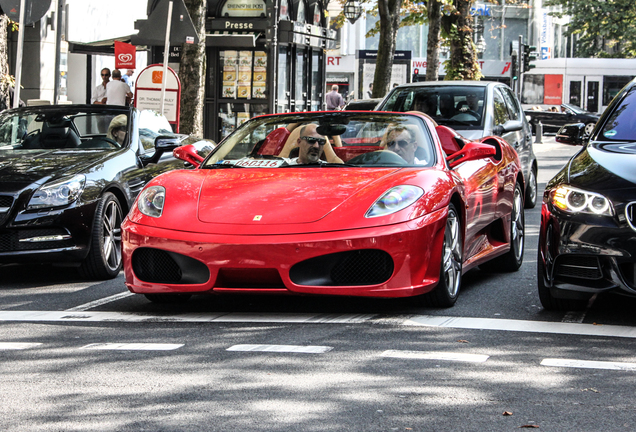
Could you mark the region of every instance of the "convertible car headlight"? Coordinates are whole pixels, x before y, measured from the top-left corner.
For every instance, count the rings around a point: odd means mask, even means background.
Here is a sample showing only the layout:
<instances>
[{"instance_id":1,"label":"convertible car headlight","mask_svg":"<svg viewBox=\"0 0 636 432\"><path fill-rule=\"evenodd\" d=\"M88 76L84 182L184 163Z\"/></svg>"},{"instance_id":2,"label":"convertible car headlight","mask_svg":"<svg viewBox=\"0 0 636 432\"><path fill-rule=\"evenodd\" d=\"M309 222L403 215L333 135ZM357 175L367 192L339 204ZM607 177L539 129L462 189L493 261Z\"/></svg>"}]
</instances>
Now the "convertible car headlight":
<instances>
[{"instance_id":1,"label":"convertible car headlight","mask_svg":"<svg viewBox=\"0 0 636 432\"><path fill-rule=\"evenodd\" d=\"M380 197L369 209L364 216L370 218L388 215L399 211L409 206L418 200L423 195L424 191L420 188L416 186L406 185L392 187Z\"/></svg>"},{"instance_id":2,"label":"convertible car headlight","mask_svg":"<svg viewBox=\"0 0 636 432\"><path fill-rule=\"evenodd\" d=\"M573 213L583 213L596 215L613 216L613 209L611 203L607 198L600 194L579 189L565 185L561 185L551 193L551 203L564 212Z\"/></svg>"},{"instance_id":3,"label":"convertible car headlight","mask_svg":"<svg viewBox=\"0 0 636 432\"><path fill-rule=\"evenodd\" d=\"M142 191L137 201L137 206L140 212L144 215L157 218L162 215L165 199L165 188L161 186L151 186Z\"/></svg>"},{"instance_id":4,"label":"convertible car headlight","mask_svg":"<svg viewBox=\"0 0 636 432\"><path fill-rule=\"evenodd\" d=\"M84 188L86 180L85 175L76 175L76 176L44 185L35 192L31 198L27 207L28 210L64 206L73 203L80 195Z\"/></svg>"}]
</instances>

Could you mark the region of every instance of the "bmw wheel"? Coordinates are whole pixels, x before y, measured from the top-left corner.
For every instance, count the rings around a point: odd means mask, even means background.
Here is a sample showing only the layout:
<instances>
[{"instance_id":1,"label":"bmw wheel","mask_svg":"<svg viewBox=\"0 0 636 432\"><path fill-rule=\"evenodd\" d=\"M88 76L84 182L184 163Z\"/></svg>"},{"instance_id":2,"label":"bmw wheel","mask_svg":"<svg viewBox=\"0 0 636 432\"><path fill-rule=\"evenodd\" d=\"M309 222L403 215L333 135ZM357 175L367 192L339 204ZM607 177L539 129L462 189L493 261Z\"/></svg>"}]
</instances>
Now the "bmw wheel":
<instances>
[{"instance_id":1,"label":"bmw wheel","mask_svg":"<svg viewBox=\"0 0 636 432\"><path fill-rule=\"evenodd\" d=\"M449 207L443 243L439 284L433 290L423 296L423 301L426 305L434 307L452 307L456 302L461 283L463 261L462 260L463 250L461 223L458 213L454 205L450 203Z\"/></svg>"},{"instance_id":2,"label":"bmw wheel","mask_svg":"<svg viewBox=\"0 0 636 432\"><path fill-rule=\"evenodd\" d=\"M592 133L596 124L594 123L588 123L586 124L585 125L584 132L584 136L588 137L591 136Z\"/></svg>"},{"instance_id":3,"label":"bmw wheel","mask_svg":"<svg viewBox=\"0 0 636 432\"><path fill-rule=\"evenodd\" d=\"M88 255L80 267L80 274L85 277L91 279L111 279L116 277L119 273L122 267L121 242L121 225L123 218L123 214L120 204L115 195L109 192L104 195L97 207L94 220L91 238L91 244Z\"/></svg>"}]
</instances>

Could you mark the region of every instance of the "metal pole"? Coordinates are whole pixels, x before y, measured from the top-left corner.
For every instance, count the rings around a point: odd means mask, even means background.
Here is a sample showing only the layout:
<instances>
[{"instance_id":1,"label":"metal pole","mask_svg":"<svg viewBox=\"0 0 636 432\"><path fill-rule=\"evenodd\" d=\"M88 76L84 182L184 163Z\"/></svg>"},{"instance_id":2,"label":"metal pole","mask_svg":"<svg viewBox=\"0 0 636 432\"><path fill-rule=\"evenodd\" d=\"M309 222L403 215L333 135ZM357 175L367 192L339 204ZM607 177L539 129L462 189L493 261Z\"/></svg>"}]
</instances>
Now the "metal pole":
<instances>
[{"instance_id":1,"label":"metal pole","mask_svg":"<svg viewBox=\"0 0 636 432\"><path fill-rule=\"evenodd\" d=\"M500 60L503 61L504 59L504 51L505 39L504 34L505 24L506 4L505 0L502 0L502 5L503 5L502 9L501 24L501 33L500 40L501 38L500 47Z\"/></svg>"},{"instance_id":2,"label":"metal pole","mask_svg":"<svg viewBox=\"0 0 636 432\"><path fill-rule=\"evenodd\" d=\"M522 87L522 83L524 70L524 59L525 55L523 47L523 36L519 34L519 50L518 63L519 67L518 82L518 86L517 93L519 101L521 101Z\"/></svg>"},{"instance_id":3,"label":"metal pole","mask_svg":"<svg viewBox=\"0 0 636 432\"><path fill-rule=\"evenodd\" d=\"M20 0L20 21L19 19L20 28L18 34L18 42L16 60L16 74L13 105L13 108L18 108L20 100L21 74L23 52L24 38L24 34L26 27L24 24L25 18L26 8L25 4L26 0Z\"/></svg>"},{"instance_id":4,"label":"metal pole","mask_svg":"<svg viewBox=\"0 0 636 432\"><path fill-rule=\"evenodd\" d=\"M165 95L167 80L167 72L169 55L171 22L172 17L173 3L172 1L169 1L168 6L168 16L167 20L165 41L164 48L164 57L162 78L161 101L160 110L160 114L164 115Z\"/></svg>"},{"instance_id":5,"label":"metal pole","mask_svg":"<svg viewBox=\"0 0 636 432\"><path fill-rule=\"evenodd\" d=\"M62 37L62 31L64 8L64 0L57 0L56 27L55 57L55 69L54 92L54 97L53 104L59 103L60 85L60 61L61 53L60 53Z\"/></svg>"}]
</instances>

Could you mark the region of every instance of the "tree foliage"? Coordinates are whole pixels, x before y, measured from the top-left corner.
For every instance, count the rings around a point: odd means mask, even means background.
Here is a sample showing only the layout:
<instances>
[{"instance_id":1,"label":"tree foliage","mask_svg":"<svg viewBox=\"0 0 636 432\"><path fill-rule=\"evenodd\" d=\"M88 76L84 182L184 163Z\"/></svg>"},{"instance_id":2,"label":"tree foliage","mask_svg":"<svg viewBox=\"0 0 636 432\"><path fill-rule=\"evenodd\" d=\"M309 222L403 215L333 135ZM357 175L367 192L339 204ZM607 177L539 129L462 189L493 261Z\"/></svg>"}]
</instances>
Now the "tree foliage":
<instances>
[{"instance_id":1,"label":"tree foliage","mask_svg":"<svg viewBox=\"0 0 636 432\"><path fill-rule=\"evenodd\" d=\"M578 36L576 47L576 57L608 57L631 58L636 57L636 1L629 0L544 0L544 6L560 6L560 11L550 13L556 17L570 16L570 22L566 34Z\"/></svg>"}]
</instances>

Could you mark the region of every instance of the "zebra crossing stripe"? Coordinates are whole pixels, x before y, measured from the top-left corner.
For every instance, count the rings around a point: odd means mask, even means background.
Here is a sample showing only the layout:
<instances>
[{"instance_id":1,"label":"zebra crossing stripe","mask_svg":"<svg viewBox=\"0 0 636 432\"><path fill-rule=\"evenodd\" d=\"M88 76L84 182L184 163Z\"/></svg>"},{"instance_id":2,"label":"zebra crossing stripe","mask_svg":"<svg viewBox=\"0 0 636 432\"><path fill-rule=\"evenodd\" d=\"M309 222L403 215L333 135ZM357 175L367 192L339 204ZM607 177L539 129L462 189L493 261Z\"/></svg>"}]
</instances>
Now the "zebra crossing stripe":
<instances>
[{"instance_id":1,"label":"zebra crossing stripe","mask_svg":"<svg viewBox=\"0 0 636 432\"><path fill-rule=\"evenodd\" d=\"M7 342L0 342L0 350L22 350L32 348L43 344L40 343L27 343Z\"/></svg>"},{"instance_id":2,"label":"zebra crossing stripe","mask_svg":"<svg viewBox=\"0 0 636 432\"><path fill-rule=\"evenodd\" d=\"M383 357L410 359L437 360L466 362L481 363L487 361L489 357L488 355L484 355L465 353L441 352L410 351L395 350L386 350L380 355Z\"/></svg>"},{"instance_id":3,"label":"zebra crossing stripe","mask_svg":"<svg viewBox=\"0 0 636 432\"><path fill-rule=\"evenodd\" d=\"M183 344L170 344L148 343L94 343L81 347L81 349L94 350L134 350L157 351L175 350L185 345Z\"/></svg>"},{"instance_id":4,"label":"zebra crossing stripe","mask_svg":"<svg viewBox=\"0 0 636 432\"><path fill-rule=\"evenodd\" d=\"M549 358L541 361L540 365L547 366L556 367L577 368L594 369L617 370L631 371L636 370L636 363L617 362L599 361L591 361L571 359L563 359Z\"/></svg>"},{"instance_id":5,"label":"zebra crossing stripe","mask_svg":"<svg viewBox=\"0 0 636 432\"><path fill-rule=\"evenodd\" d=\"M269 352L284 353L306 353L315 354L330 352L334 347L322 346L308 346L286 345L272 345L250 344L239 344L226 349L229 351Z\"/></svg>"}]
</instances>

